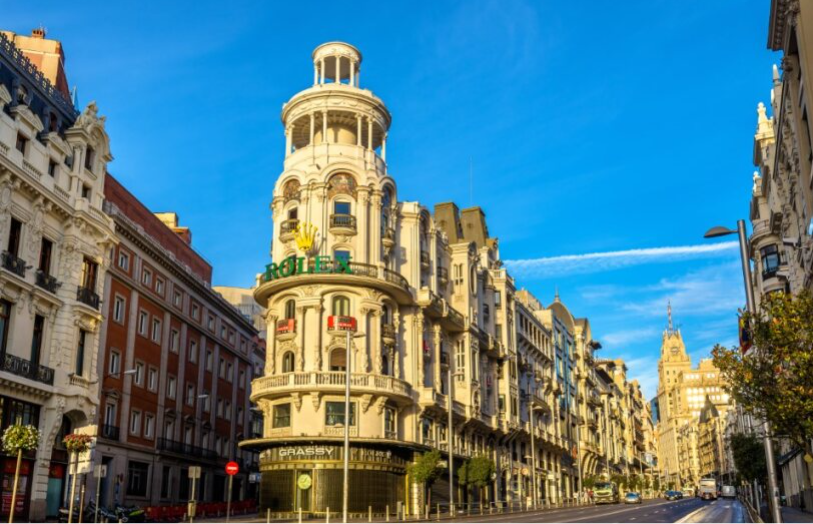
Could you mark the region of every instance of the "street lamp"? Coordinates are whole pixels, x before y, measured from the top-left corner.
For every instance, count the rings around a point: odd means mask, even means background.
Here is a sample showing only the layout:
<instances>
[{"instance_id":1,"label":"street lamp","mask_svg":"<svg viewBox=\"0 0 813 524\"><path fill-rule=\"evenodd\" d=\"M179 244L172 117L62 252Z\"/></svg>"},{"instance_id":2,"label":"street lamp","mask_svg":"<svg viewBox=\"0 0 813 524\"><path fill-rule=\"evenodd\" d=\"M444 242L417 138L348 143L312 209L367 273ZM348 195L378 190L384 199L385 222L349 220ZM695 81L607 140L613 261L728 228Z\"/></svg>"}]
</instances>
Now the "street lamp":
<instances>
[{"instance_id":1,"label":"street lamp","mask_svg":"<svg viewBox=\"0 0 813 524\"><path fill-rule=\"evenodd\" d=\"M533 415L534 411L543 410L543 407L533 405L533 394L529 392L526 396L526 400L528 404L530 431L531 455L524 458L531 458L531 465L532 497L531 497L533 508L536 509L538 501L538 485L536 475L535 431L535 427Z\"/></svg>"},{"instance_id":2,"label":"street lamp","mask_svg":"<svg viewBox=\"0 0 813 524\"><path fill-rule=\"evenodd\" d=\"M746 298L747 312L753 315L756 313L749 255L750 247L746 235L745 220L737 220L737 230L732 230L721 226L717 226L710 229L705 233L704 238L715 238L732 234L738 234L740 254ZM770 493L771 509L774 522L782 523L781 509L779 505L779 496L777 484L777 477L771 438L770 434L771 430L769 422L765 418L762 425L764 434L763 441L766 456L768 479L768 486Z\"/></svg>"},{"instance_id":3,"label":"street lamp","mask_svg":"<svg viewBox=\"0 0 813 524\"><path fill-rule=\"evenodd\" d=\"M447 408L448 414L448 431L447 435L448 453L449 499L450 513L453 517L455 513L454 498L453 475L454 470L453 465L453 405L454 401L453 390L454 385L453 378L464 377L464 372L452 373L452 359L449 355L447 370L448 394Z\"/></svg>"}]
</instances>

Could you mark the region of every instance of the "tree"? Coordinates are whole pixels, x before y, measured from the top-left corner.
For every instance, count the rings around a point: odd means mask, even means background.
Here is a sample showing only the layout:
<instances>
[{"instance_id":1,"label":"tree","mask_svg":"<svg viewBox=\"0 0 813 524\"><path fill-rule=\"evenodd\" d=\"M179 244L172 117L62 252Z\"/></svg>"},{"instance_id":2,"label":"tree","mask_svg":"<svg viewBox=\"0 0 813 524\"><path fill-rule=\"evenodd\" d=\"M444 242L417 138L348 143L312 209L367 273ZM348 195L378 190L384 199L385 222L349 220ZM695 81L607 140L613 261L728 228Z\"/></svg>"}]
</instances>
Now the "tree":
<instances>
[{"instance_id":1,"label":"tree","mask_svg":"<svg viewBox=\"0 0 813 524\"><path fill-rule=\"evenodd\" d=\"M442 472L441 461L441 456L439 450L433 450L419 456L414 463L409 466L409 473L414 482L424 485L428 509L431 505L431 486Z\"/></svg>"},{"instance_id":2,"label":"tree","mask_svg":"<svg viewBox=\"0 0 813 524\"><path fill-rule=\"evenodd\" d=\"M599 480L597 476L593 475L588 475L587 477L583 478L582 485L583 483L583 487L589 490L592 490L595 486L598 481Z\"/></svg>"},{"instance_id":3,"label":"tree","mask_svg":"<svg viewBox=\"0 0 813 524\"><path fill-rule=\"evenodd\" d=\"M496 470L496 466L492 460L485 456L476 456L464 462L462 466L458 469L458 480L461 485L477 487L479 491L481 504L483 501L483 489L489 485Z\"/></svg>"},{"instance_id":4,"label":"tree","mask_svg":"<svg viewBox=\"0 0 813 524\"><path fill-rule=\"evenodd\" d=\"M754 345L745 355L736 347L730 349L717 345L712 352L714 363L727 382L726 390L745 411L770 422L775 434L785 436L809 455L813 454L810 444L813 434L813 294L807 289L796 295L773 293L763 297L759 310L756 314L744 314L743 319Z\"/></svg>"},{"instance_id":5,"label":"tree","mask_svg":"<svg viewBox=\"0 0 813 524\"><path fill-rule=\"evenodd\" d=\"M652 482L652 487L653 489L656 493L659 492L661 487L659 478L655 477Z\"/></svg>"},{"instance_id":6,"label":"tree","mask_svg":"<svg viewBox=\"0 0 813 524\"><path fill-rule=\"evenodd\" d=\"M619 487L619 489L626 485L626 481L627 481L625 476L620 474L612 474L610 480Z\"/></svg>"},{"instance_id":7,"label":"tree","mask_svg":"<svg viewBox=\"0 0 813 524\"><path fill-rule=\"evenodd\" d=\"M767 465L764 450L764 446L756 436L748 434L732 434L729 440L729 444L733 457L736 468L742 478L749 482L757 481L762 482L767 478Z\"/></svg>"}]
</instances>

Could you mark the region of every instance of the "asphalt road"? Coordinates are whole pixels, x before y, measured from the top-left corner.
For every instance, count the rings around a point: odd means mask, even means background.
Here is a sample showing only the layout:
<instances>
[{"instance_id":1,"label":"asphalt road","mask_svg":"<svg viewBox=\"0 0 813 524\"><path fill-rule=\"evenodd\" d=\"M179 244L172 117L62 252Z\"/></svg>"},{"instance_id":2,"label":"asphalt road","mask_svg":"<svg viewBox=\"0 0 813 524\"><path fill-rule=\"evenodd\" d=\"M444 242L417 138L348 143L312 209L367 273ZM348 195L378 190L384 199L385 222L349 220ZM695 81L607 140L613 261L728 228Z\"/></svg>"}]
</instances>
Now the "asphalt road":
<instances>
[{"instance_id":1,"label":"asphalt road","mask_svg":"<svg viewBox=\"0 0 813 524\"><path fill-rule=\"evenodd\" d=\"M461 522L493 522L498 523L521 522L568 522L579 523L602 522L614 523L619 522L645 523L682 522L720 522L743 523L749 522L745 509L738 501L721 499L716 501L702 501L695 498L673 501L666 501L662 499L649 500L640 505L607 505L559 509L456 519Z\"/></svg>"}]
</instances>

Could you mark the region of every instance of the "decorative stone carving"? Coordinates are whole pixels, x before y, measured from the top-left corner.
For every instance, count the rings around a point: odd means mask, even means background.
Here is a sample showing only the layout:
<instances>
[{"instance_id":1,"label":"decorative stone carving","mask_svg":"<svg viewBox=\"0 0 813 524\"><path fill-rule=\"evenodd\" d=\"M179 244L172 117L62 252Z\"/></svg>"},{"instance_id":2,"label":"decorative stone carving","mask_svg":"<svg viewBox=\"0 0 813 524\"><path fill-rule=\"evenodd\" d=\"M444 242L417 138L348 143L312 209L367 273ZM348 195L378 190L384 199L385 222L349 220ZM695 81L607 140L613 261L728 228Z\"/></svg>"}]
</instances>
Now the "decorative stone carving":
<instances>
[{"instance_id":1,"label":"decorative stone carving","mask_svg":"<svg viewBox=\"0 0 813 524\"><path fill-rule=\"evenodd\" d=\"M302 394L299 392L292 392L291 395L292 400L295 407L298 413L300 411L302 403Z\"/></svg>"},{"instance_id":2,"label":"decorative stone carving","mask_svg":"<svg viewBox=\"0 0 813 524\"><path fill-rule=\"evenodd\" d=\"M382 395L377 398L375 402L375 406L376 412L380 416L383 412L383 410L386 405L387 401L387 397Z\"/></svg>"},{"instance_id":3,"label":"decorative stone carving","mask_svg":"<svg viewBox=\"0 0 813 524\"><path fill-rule=\"evenodd\" d=\"M320 402L321 398L320 393L316 392L311 392L310 395L314 411L318 411L319 410Z\"/></svg>"},{"instance_id":4,"label":"decorative stone carving","mask_svg":"<svg viewBox=\"0 0 813 524\"><path fill-rule=\"evenodd\" d=\"M361 396L360 401L360 406L362 410L363 414L367 412L371 404L373 398L373 394L365 394Z\"/></svg>"}]
</instances>

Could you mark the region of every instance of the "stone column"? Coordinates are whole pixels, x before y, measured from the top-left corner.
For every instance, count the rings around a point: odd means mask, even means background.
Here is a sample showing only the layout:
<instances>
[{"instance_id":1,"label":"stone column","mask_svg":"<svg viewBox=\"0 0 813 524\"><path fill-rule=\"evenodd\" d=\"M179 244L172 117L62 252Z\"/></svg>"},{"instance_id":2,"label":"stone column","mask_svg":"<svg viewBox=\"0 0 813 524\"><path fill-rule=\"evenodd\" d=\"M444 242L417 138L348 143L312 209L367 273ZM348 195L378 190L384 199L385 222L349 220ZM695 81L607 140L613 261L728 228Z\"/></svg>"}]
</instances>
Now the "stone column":
<instances>
[{"instance_id":1,"label":"stone column","mask_svg":"<svg viewBox=\"0 0 813 524\"><path fill-rule=\"evenodd\" d=\"M325 82L325 63L324 58L320 58L320 84L324 84Z\"/></svg>"},{"instance_id":2,"label":"stone column","mask_svg":"<svg viewBox=\"0 0 813 524\"><path fill-rule=\"evenodd\" d=\"M357 199L356 210L358 233L358 240L356 244L356 260L365 263L370 263L370 255L369 250L370 240L368 232L369 226L369 188L363 186L358 188L357 193Z\"/></svg>"},{"instance_id":3,"label":"stone column","mask_svg":"<svg viewBox=\"0 0 813 524\"><path fill-rule=\"evenodd\" d=\"M318 66L315 62L314 64L314 80L313 82L315 86L318 82Z\"/></svg>"},{"instance_id":4,"label":"stone column","mask_svg":"<svg viewBox=\"0 0 813 524\"><path fill-rule=\"evenodd\" d=\"M355 86L355 70L356 64L351 58L350 63L350 86Z\"/></svg>"},{"instance_id":5,"label":"stone column","mask_svg":"<svg viewBox=\"0 0 813 524\"><path fill-rule=\"evenodd\" d=\"M296 371L304 371L305 350L305 327L307 308L300 306L296 306L297 323L299 327L298 333L300 341L297 348L298 356L296 364Z\"/></svg>"},{"instance_id":6,"label":"stone column","mask_svg":"<svg viewBox=\"0 0 813 524\"><path fill-rule=\"evenodd\" d=\"M314 344L313 348L314 356L314 372L321 372L323 367L322 360L322 339L321 332L323 313L324 308L321 303L320 304L312 306L314 313L314 318L316 325L309 331L314 334Z\"/></svg>"},{"instance_id":7,"label":"stone column","mask_svg":"<svg viewBox=\"0 0 813 524\"><path fill-rule=\"evenodd\" d=\"M399 351L400 345L400 311L396 308L393 312L393 323L395 331L395 342L393 348L393 376L397 378L401 379L401 352Z\"/></svg>"},{"instance_id":8,"label":"stone column","mask_svg":"<svg viewBox=\"0 0 813 524\"><path fill-rule=\"evenodd\" d=\"M328 143L327 137L328 125L328 111L324 110L322 112L323 121L322 124L322 141L323 145Z\"/></svg>"},{"instance_id":9,"label":"stone column","mask_svg":"<svg viewBox=\"0 0 813 524\"><path fill-rule=\"evenodd\" d=\"M368 142L367 149L372 151L373 147L373 122L372 118L368 117Z\"/></svg>"},{"instance_id":10,"label":"stone column","mask_svg":"<svg viewBox=\"0 0 813 524\"><path fill-rule=\"evenodd\" d=\"M381 157L384 162L386 162L386 151L387 135L386 132L383 136L382 140L381 153Z\"/></svg>"},{"instance_id":11,"label":"stone column","mask_svg":"<svg viewBox=\"0 0 813 524\"><path fill-rule=\"evenodd\" d=\"M286 158L290 156L292 144L292 125L287 125L285 131L286 144L285 155Z\"/></svg>"},{"instance_id":12,"label":"stone column","mask_svg":"<svg viewBox=\"0 0 813 524\"><path fill-rule=\"evenodd\" d=\"M416 338L417 346L417 358L416 358L418 370L417 375L417 381L418 387L423 387L424 383L424 377L423 344L424 340L423 339L424 319L422 311L419 310L414 321L417 334Z\"/></svg>"},{"instance_id":13,"label":"stone column","mask_svg":"<svg viewBox=\"0 0 813 524\"><path fill-rule=\"evenodd\" d=\"M336 61L335 68L336 68L335 75L335 83L340 85L341 81L341 76L340 72L341 66L341 57L336 55L335 60Z\"/></svg>"},{"instance_id":14,"label":"stone column","mask_svg":"<svg viewBox=\"0 0 813 524\"><path fill-rule=\"evenodd\" d=\"M369 208L370 217L369 222L370 231L368 236L368 240L370 244L370 258L369 262L377 266L381 261L381 233L380 229L381 217L381 192L375 191L372 196Z\"/></svg>"},{"instance_id":15,"label":"stone column","mask_svg":"<svg viewBox=\"0 0 813 524\"><path fill-rule=\"evenodd\" d=\"M380 309L373 309L371 312L371 318L372 324L370 330L371 334L369 338L370 342L370 350L375 356L373 363L374 363L373 372L377 374L383 374L382 360L383 350L384 350L381 335L381 319L384 312Z\"/></svg>"},{"instance_id":16,"label":"stone column","mask_svg":"<svg viewBox=\"0 0 813 524\"><path fill-rule=\"evenodd\" d=\"M441 366L440 362L441 342L441 328L439 323L435 323L433 326L434 340L434 348L435 346L433 367L434 375L433 386L435 390L440 391L441 387Z\"/></svg>"},{"instance_id":17,"label":"stone column","mask_svg":"<svg viewBox=\"0 0 813 524\"><path fill-rule=\"evenodd\" d=\"M274 375L276 371L276 322L278 318L273 312L269 310L266 315L267 333L268 340L267 349L267 357L264 368L264 375L267 376Z\"/></svg>"},{"instance_id":18,"label":"stone column","mask_svg":"<svg viewBox=\"0 0 813 524\"><path fill-rule=\"evenodd\" d=\"M310 125L309 130L309 145L312 146L314 145L315 123L315 116L313 112L309 112L309 121Z\"/></svg>"}]
</instances>

